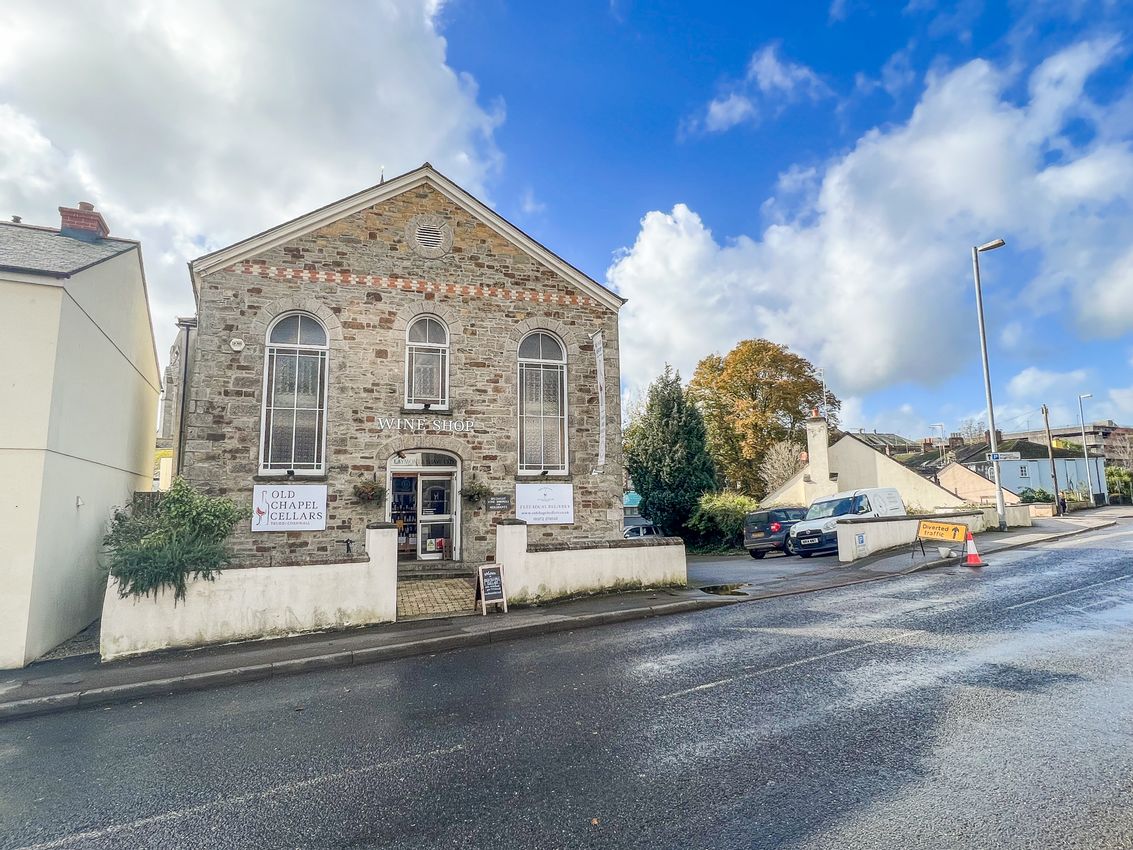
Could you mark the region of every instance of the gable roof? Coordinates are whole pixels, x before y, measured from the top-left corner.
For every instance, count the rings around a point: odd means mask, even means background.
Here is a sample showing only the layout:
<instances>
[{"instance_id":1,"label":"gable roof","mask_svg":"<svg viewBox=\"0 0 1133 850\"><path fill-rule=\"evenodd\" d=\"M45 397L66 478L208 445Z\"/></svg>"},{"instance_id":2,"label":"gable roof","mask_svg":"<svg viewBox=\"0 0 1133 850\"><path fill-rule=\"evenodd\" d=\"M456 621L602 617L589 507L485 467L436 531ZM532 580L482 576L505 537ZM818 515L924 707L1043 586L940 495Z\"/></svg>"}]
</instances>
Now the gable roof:
<instances>
[{"instance_id":1,"label":"gable roof","mask_svg":"<svg viewBox=\"0 0 1133 850\"><path fill-rule=\"evenodd\" d=\"M428 184L486 225L577 286L601 304L616 312L627 300L594 280L539 243L439 172L427 162L418 168L315 210L231 245L200 257L190 263L196 287L196 276L204 276L262 252L422 185Z\"/></svg>"},{"instance_id":2,"label":"gable roof","mask_svg":"<svg viewBox=\"0 0 1133 850\"><path fill-rule=\"evenodd\" d=\"M983 442L976 444L967 444L956 449L947 450L945 454L945 465L951 461L964 465L987 463L986 456L991 450L989 442ZM997 448L1001 452L1018 452L1023 460L1049 460L1047 445L1024 439L999 441ZM904 465L920 470L940 468L940 450L935 450L898 458ZM1055 447L1052 452L1055 458L1075 459L1081 457L1081 452Z\"/></svg>"},{"instance_id":3,"label":"gable roof","mask_svg":"<svg viewBox=\"0 0 1133 850\"><path fill-rule=\"evenodd\" d=\"M0 222L0 271L4 271L61 278L66 278L85 269L138 247L138 243L131 240L106 238L90 242L62 235L57 229L11 222Z\"/></svg>"}]
</instances>

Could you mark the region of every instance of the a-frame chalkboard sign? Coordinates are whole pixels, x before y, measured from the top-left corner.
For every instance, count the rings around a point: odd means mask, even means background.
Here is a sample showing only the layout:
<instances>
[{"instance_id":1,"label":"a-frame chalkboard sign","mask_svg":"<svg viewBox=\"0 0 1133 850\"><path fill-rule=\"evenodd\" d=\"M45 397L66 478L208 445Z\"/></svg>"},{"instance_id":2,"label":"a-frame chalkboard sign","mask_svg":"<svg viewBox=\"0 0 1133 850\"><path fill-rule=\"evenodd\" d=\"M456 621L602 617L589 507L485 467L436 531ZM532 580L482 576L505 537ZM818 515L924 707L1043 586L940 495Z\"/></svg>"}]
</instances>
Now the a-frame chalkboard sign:
<instances>
[{"instance_id":1,"label":"a-frame chalkboard sign","mask_svg":"<svg viewBox=\"0 0 1133 850\"><path fill-rule=\"evenodd\" d=\"M482 614L486 616L488 604L501 604L505 614L508 610L503 574L503 566L499 564L483 564L478 569L478 585L477 592L482 605Z\"/></svg>"}]
</instances>

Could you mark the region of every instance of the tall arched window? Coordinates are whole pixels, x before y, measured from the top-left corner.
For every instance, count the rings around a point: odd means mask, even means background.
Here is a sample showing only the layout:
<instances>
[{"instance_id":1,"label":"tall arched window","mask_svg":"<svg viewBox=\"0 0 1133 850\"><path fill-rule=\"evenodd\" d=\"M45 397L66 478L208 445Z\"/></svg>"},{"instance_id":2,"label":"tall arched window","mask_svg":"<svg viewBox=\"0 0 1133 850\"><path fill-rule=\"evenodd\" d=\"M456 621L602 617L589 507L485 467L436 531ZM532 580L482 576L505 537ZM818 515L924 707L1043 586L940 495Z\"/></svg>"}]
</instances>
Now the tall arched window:
<instances>
[{"instance_id":1,"label":"tall arched window","mask_svg":"<svg viewBox=\"0 0 1133 850\"><path fill-rule=\"evenodd\" d=\"M519 424L519 473L524 474L538 474L542 473L567 474L567 393L565 348L558 339L546 331L537 331L522 339L518 351Z\"/></svg>"},{"instance_id":2,"label":"tall arched window","mask_svg":"<svg viewBox=\"0 0 1133 850\"><path fill-rule=\"evenodd\" d=\"M412 409L420 409L426 406L436 409L447 409L449 405L449 337L447 328L441 320L434 316L421 316L410 323L407 330L405 407Z\"/></svg>"},{"instance_id":3,"label":"tall arched window","mask_svg":"<svg viewBox=\"0 0 1133 850\"><path fill-rule=\"evenodd\" d=\"M306 313L290 313L279 317L269 328L267 338L260 469L262 474L286 474L289 469L297 473L320 474L325 472L325 446L328 357L328 337L326 329L319 320Z\"/></svg>"}]
</instances>

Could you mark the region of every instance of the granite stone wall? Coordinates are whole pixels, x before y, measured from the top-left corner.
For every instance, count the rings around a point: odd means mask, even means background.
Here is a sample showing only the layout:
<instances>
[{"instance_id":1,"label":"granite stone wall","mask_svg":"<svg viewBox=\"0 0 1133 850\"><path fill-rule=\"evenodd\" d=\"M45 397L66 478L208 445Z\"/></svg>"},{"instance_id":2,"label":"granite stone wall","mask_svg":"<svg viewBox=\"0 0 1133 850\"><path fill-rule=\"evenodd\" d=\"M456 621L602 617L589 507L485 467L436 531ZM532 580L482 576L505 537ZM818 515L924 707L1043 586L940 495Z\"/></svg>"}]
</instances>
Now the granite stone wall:
<instances>
[{"instance_id":1,"label":"granite stone wall","mask_svg":"<svg viewBox=\"0 0 1133 850\"><path fill-rule=\"evenodd\" d=\"M526 332L547 328L564 340L567 350L569 475L541 478L574 484L575 524L531 527L531 542L566 542L620 538L622 481L617 312L603 305L427 183L234 265L199 277L198 328L193 347L183 471L188 480L210 492L251 502L252 485L279 480L259 477L260 429L266 330L276 316L299 309L320 317L330 335L326 478L298 476L295 483L327 482L328 518L326 531L253 533L244 524L233 541L241 566L322 561L347 554L345 540L352 540L355 554L363 551L366 523L387 518L386 508L354 500L352 485L365 480L385 481L389 458L398 450L439 449L458 455L463 485L475 480L514 498L517 475L517 347ZM406 327L420 314L435 314L447 324L450 335L450 411L404 411ZM514 514L460 501L462 561L473 564L490 560L495 550L495 523ZM599 419L596 366L591 335L600 329L605 341L606 463L597 470ZM407 417L476 422L473 432L428 428L425 433L380 430L379 418ZM442 223L451 243L423 252L412 240L414 222ZM232 339L244 340L243 350L233 351Z\"/></svg>"}]
</instances>

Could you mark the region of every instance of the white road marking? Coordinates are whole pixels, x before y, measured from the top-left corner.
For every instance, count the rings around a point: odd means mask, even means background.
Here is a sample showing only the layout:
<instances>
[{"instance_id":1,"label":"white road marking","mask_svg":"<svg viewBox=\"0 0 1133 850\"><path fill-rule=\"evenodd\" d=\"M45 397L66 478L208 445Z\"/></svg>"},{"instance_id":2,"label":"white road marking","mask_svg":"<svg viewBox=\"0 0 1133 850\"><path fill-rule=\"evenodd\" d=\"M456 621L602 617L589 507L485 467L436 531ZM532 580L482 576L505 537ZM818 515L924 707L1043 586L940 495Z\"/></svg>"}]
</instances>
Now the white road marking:
<instances>
[{"instance_id":1,"label":"white road marking","mask_svg":"<svg viewBox=\"0 0 1133 850\"><path fill-rule=\"evenodd\" d=\"M752 678L855 651L865 648L893 642L912 635L922 633L918 630L911 630L883 639L867 642L821 654L807 657L772 667L755 670L670 693L661 695L660 699L669 699L693 693L711 689L736 681Z\"/></svg>"},{"instance_id":2,"label":"white road marking","mask_svg":"<svg viewBox=\"0 0 1133 850\"><path fill-rule=\"evenodd\" d=\"M1119 577L1090 584L1025 602L1003 608L1004 612L1036 604L1053 599L1069 595L1096 587L1133 578L1133 575L1124 575Z\"/></svg>"},{"instance_id":3,"label":"white road marking","mask_svg":"<svg viewBox=\"0 0 1133 850\"><path fill-rule=\"evenodd\" d=\"M434 750L419 756L411 756L365 767L348 769L303 780L289 782L261 791L235 797L227 797L183 809L171 811L121 824L117 824L101 829L72 834L49 842L21 847L16 850L50 850L66 847L77 842L101 839L152 825L179 821L218 807L239 805L304 790L338 780L377 772L434 757L448 755L465 749L463 743L444 749Z\"/></svg>"},{"instance_id":4,"label":"white road marking","mask_svg":"<svg viewBox=\"0 0 1133 850\"><path fill-rule=\"evenodd\" d=\"M1038 545L1045 545L1051 547L1059 547L1061 548L1079 546L1101 540L1128 537L1133 534L1133 529L1127 529L1123 531L1116 531L1104 534L1087 533L1079 535L1066 539L1051 541L1045 544L1040 542Z\"/></svg>"}]
</instances>

